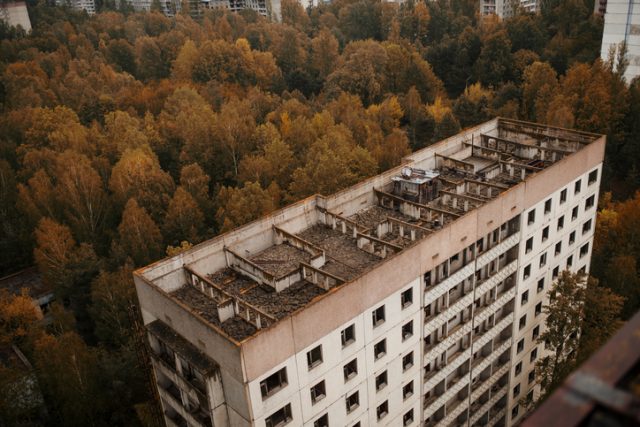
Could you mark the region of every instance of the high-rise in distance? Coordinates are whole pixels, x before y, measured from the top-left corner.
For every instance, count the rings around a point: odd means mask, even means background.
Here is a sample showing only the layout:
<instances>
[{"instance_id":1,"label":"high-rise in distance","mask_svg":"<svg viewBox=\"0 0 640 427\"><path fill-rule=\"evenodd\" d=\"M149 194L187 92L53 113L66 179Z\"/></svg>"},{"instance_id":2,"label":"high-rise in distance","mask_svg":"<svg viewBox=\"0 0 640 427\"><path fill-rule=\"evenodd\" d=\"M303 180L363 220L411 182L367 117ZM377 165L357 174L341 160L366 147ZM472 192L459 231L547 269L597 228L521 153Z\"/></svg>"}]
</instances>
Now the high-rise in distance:
<instances>
[{"instance_id":1,"label":"high-rise in distance","mask_svg":"<svg viewBox=\"0 0 640 427\"><path fill-rule=\"evenodd\" d=\"M521 400L539 394L534 365L545 353L544 345L536 340L545 329L543 307L547 302L547 292L562 271L589 271L605 136L498 118L411 154L399 166L332 195L315 195L135 272L134 279L148 338L155 379L167 426L480 426L511 426L525 415Z\"/></svg>"}]
</instances>

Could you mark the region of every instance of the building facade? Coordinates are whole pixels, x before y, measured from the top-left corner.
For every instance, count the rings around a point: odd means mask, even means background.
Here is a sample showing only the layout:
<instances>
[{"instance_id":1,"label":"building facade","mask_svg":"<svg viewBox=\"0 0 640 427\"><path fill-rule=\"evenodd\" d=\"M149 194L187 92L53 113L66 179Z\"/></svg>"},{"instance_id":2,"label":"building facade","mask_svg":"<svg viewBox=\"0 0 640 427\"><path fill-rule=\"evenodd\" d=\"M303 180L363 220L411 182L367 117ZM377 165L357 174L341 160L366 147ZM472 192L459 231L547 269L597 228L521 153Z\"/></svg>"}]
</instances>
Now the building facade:
<instances>
[{"instance_id":1,"label":"building facade","mask_svg":"<svg viewBox=\"0 0 640 427\"><path fill-rule=\"evenodd\" d=\"M545 326L542 306L554 278L564 269L588 271L605 137L505 119L495 119L412 154L400 166L331 196L313 196L184 252L136 271L134 277L143 319L148 331L151 358L167 426L449 426L510 426L523 418L522 397L538 392L533 366L546 350L536 339Z\"/></svg>"},{"instance_id":2,"label":"building facade","mask_svg":"<svg viewBox=\"0 0 640 427\"><path fill-rule=\"evenodd\" d=\"M627 53L628 65L624 77L628 84L636 77L640 75L640 0L610 0L605 3L605 19L601 50L601 57L603 61L607 61L612 49L616 50L620 48L621 43L625 43L627 48Z\"/></svg>"}]
</instances>

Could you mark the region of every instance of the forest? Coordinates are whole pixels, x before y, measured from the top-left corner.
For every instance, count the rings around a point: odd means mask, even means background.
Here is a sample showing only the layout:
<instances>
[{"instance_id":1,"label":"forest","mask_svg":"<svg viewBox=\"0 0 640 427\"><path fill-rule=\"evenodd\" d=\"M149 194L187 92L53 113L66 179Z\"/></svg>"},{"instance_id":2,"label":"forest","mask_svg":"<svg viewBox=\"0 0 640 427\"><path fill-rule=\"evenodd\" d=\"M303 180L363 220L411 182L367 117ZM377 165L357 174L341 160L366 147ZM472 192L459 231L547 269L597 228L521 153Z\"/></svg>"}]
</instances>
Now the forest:
<instances>
[{"instance_id":1,"label":"forest","mask_svg":"<svg viewBox=\"0 0 640 427\"><path fill-rule=\"evenodd\" d=\"M139 13L102 4L94 17L41 1L28 3L33 32L0 26L0 277L36 264L45 282L54 288L57 302L52 308L53 323L45 329L38 320L27 295L0 294L0 345L17 344L34 363L51 426L153 425L155 405L140 350L140 336L131 271L315 193L329 194L396 165L407 154L498 115L606 134L608 142L592 272L602 286L620 296L621 318L627 320L640 306L640 235L640 120L640 81L626 82L622 78L626 62L623 48L600 61L603 18L593 15L593 0L546 0L538 14L519 12L512 18L480 17L476 0L407 1L401 4L376 0L337 0L306 10L295 0L282 0L282 23L274 23L249 10L235 14L210 9L195 19L182 13L170 19L156 11ZM0 416L8 426L33 416L13 404L7 387L16 373L0 366Z\"/></svg>"}]
</instances>

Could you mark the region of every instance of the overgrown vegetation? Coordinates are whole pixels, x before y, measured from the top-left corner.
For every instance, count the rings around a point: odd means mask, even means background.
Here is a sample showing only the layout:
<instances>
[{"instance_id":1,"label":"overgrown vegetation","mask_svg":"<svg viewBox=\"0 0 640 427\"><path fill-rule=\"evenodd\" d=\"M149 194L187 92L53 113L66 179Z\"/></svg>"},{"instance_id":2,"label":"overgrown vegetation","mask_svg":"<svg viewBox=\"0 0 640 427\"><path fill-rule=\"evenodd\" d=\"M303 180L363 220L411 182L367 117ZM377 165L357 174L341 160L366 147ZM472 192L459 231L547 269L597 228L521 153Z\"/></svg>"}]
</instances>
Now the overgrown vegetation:
<instances>
[{"instance_id":1,"label":"overgrown vegetation","mask_svg":"<svg viewBox=\"0 0 640 427\"><path fill-rule=\"evenodd\" d=\"M2 340L20 345L35 361L52 425L133 425L151 398L136 354L131 314L136 305L130 270L244 223L315 192L330 193L397 164L404 155L496 115L524 119L608 134L605 185L619 201L634 193L640 178L640 82L624 85L620 58L604 63L598 60L602 23L586 0L546 1L539 15L522 14L505 21L477 16L478 4L472 0L384 2L372 0L338 0L306 11L294 0L283 0L283 23L271 23L248 10L235 15L211 10L198 22L183 14L170 19L158 13L122 13L106 10L92 17L40 3L28 6L34 30L29 36L0 25L0 275L36 263L64 306L54 306L54 324L48 331L33 326L33 314L23 300L2 295ZM636 263L640 254L635 237L638 196L632 202L607 201L600 217L593 269L604 285L625 296L625 317L638 308ZM70 360L76 362L73 381L67 380Z\"/></svg>"}]
</instances>

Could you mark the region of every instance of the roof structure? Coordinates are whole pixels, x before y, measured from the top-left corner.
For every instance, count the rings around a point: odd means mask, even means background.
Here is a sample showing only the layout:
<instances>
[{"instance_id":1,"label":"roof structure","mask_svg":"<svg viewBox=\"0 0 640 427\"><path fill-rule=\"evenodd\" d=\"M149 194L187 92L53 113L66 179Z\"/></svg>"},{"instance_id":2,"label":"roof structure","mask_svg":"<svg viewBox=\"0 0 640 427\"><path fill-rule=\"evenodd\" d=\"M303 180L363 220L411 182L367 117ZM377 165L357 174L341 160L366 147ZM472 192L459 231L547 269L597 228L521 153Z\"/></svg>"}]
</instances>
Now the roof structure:
<instances>
[{"instance_id":1,"label":"roof structure","mask_svg":"<svg viewBox=\"0 0 640 427\"><path fill-rule=\"evenodd\" d=\"M137 271L136 274L235 342L240 343L308 305L370 271L382 262L450 224L541 171L602 136L506 119L496 119L415 153L404 160L402 165L331 196L313 196L240 228L198 245L182 254Z\"/></svg>"}]
</instances>

